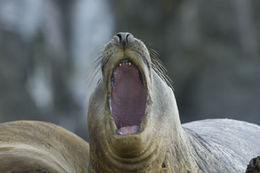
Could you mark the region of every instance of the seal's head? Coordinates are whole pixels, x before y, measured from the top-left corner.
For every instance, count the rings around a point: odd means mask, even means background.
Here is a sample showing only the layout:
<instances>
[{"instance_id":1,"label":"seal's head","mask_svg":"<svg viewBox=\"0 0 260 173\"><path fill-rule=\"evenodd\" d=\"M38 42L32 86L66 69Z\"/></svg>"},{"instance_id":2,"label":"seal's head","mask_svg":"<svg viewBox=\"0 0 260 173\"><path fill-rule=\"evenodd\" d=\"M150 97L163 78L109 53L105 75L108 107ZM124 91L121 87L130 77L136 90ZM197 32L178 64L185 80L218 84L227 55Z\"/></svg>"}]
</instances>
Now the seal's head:
<instances>
[{"instance_id":1,"label":"seal's head","mask_svg":"<svg viewBox=\"0 0 260 173\"><path fill-rule=\"evenodd\" d=\"M104 51L102 52L100 64L102 75L92 96L89 104L88 119L91 161L92 169L95 170L101 167L107 171L132 171L136 169L141 170L143 167L150 168L154 165L150 165L155 161L160 165L165 156L158 157L165 154L162 145L167 145L167 139L161 139L168 135L168 124L172 122L171 127L173 131L174 119L179 122L177 107L170 104L175 102L171 88L166 84L162 69L157 60L151 57L148 50L141 40L136 39L131 33L118 33L105 47ZM170 111L174 116L166 116ZM105 168L106 162L109 166Z\"/></svg>"}]
</instances>

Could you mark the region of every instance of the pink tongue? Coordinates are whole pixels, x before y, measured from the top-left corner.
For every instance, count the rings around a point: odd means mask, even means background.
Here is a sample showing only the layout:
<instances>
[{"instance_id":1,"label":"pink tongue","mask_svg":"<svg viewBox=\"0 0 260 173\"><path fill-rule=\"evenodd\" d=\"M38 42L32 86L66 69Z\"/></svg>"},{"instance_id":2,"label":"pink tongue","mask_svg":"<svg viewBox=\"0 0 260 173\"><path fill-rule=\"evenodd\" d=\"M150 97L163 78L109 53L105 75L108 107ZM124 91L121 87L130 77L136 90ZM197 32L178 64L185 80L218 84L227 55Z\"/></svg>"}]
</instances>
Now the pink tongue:
<instances>
[{"instance_id":1,"label":"pink tongue","mask_svg":"<svg viewBox=\"0 0 260 173\"><path fill-rule=\"evenodd\" d=\"M139 126L135 125L131 126L129 126L123 127L119 129L118 128L118 132L120 135L131 134L136 133L138 130Z\"/></svg>"},{"instance_id":2,"label":"pink tongue","mask_svg":"<svg viewBox=\"0 0 260 173\"><path fill-rule=\"evenodd\" d=\"M130 66L126 64L122 64L122 65L117 67L114 71L114 85L112 89L111 97L111 101L112 115L115 121L119 133L124 134L129 134L136 133L138 128L140 125L143 118L145 112L146 96L145 90L142 82L139 77L139 71L137 67L133 65Z\"/></svg>"}]
</instances>

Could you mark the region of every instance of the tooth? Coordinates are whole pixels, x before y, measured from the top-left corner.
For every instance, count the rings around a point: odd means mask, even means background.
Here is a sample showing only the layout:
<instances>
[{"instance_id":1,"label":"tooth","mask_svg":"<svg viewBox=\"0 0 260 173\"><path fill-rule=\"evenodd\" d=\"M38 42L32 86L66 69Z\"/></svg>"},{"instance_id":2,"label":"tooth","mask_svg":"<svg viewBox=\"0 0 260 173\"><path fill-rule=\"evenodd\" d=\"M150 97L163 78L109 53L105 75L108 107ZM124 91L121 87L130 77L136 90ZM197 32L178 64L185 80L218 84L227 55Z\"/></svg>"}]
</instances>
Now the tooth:
<instances>
[{"instance_id":1,"label":"tooth","mask_svg":"<svg viewBox=\"0 0 260 173\"><path fill-rule=\"evenodd\" d=\"M121 68L122 64L122 63L120 63L119 65Z\"/></svg>"},{"instance_id":2,"label":"tooth","mask_svg":"<svg viewBox=\"0 0 260 173\"><path fill-rule=\"evenodd\" d=\"M131 66L131 62L129 62L128 65Z\"/></svg>"}]
</instances>

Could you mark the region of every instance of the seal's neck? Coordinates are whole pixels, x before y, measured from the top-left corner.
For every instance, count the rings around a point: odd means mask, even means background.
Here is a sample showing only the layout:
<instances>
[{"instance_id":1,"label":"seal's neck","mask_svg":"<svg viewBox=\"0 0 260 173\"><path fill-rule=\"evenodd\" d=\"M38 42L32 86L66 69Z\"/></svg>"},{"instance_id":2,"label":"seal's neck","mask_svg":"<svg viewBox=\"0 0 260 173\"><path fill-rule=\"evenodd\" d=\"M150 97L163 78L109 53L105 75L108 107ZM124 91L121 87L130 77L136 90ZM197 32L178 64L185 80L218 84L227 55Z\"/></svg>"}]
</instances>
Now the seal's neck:
<instances>
[{"instance_id":1,"label":"seal's neck","mask_svg":"<svg viewBox=\"0 0 260 173\"><path fill-rule=\"evenodd\" d=\"M172 90L166 83L161 81L160 77L158 75L154 74L152 89L153 90L152 95L154 101L153 104L153 116L155 120L153 126L158 128L160 138L165 144L165 148L166 152L165 157L163 164L163 169L167 172L180 173L184 172L185 173L190 171L194 172L197 168L196 163L192 155L192 146L190 143L190 137L188 133L182 128L179 116L179 113L177 105L174 94Z\"/></svg>"},{"instance_id":2,"label":"seal's neck","mask_svg":"<svg viewBox=\"0 0 260 173\"><path fill-rule=\"evenodd\" d=\"M124 155L125 153L123 151L121 156L115 152L111 145L110 141L100 141L100 139L107 139L96 134L96 137L92 136L92 140L90 142L90 159L89 173L96 173L103 172L112 173L116 172L125 173L136 172L153 173L168 172L175 173L186 172L197 170L196 165L193 159L188 134L187 135L180 125L176 128L172 126L167 125L169 128L166 133L156 133L144 140L142 140L143 138L134 137L138 142L139 144L134 146L130 144L128 149L127 146L127 140L124 141L126 145L120 144L117 146L125 146L124 150L129 152L135 150L139 149L140 153L134 157L131 157L131 152L130 155ZM144 146L142 150L136 146L142 147L142 143L149 144L146 146ZM95 140L95 142L91 142ZM97 138L98 140L94 139Z\"/></svg>"},{"instance_id":3,"label":"seal's neck","mask_svg":"<svg viewBox=\"0 0 260 173\"><path fill-rule=\"evenodd\" d=\"M180 127L178 134L179 135L175 135L174 132L170 135L171 137L171 143L169 146L166 156L165 162L166 167L168 167L169 172L176 173L187 173L189 172L196 173L198 169L196 162L193 157L193 149L189 139L191 139L187 133Z\"/></svg>"},{"instance_id":4,"label":"seal's neck","mask_svg":"<svg viewBox=\"0 0 260 173\"><path fill-rule=\"evenodd\" d=\"M103 172L110 172L112 173L117 172L124 173L141 172L158 173L161 171L164 159L165 159L167 151L167 145L166 141L160 139L159 133L150 133L153 129L147 129L146 131L140 134L133 135L127 136L113 136L111 135L109 139L106 132L102 133L98 133L102 136L96 135L91 135L90 148L90 164L89 171L90 173Z\"/></svg>"}]
</instances>

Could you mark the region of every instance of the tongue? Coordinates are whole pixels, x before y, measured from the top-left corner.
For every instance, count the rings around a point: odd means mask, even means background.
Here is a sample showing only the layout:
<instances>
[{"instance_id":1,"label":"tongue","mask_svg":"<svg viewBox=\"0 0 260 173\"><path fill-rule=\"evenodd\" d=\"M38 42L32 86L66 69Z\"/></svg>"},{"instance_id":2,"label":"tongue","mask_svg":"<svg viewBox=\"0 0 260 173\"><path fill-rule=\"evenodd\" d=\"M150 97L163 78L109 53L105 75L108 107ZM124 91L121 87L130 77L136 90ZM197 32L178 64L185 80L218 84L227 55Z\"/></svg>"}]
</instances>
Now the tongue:
<instances>
[{"instance_id":1,"label":"tongue","mask_svg":"<svg viewBox=\"0 0 260 173\"><path fill-rule=\"evenodd\" d=\"M139 77L139 72L136 66L132 65L123 64L122 66L118 66L114 71L114 84L112 89L111 98L111 102L112 114L118 129L118 134L129 134L136 133L139 128L145 112L146 96L143 84Z\"/></svg>"},{"instance_id":2,"label":"tongue","mask_svg":"<svg viewBox=\"0 0 260 173\"><path fill-rule=\"evenodd\" d=\"M122 135L127 134L132 134L138 132L139 128L139 126L135 125L131 126L121 127L121 128L117 130L118 134Z\"/></svg>"}]
</instances>

